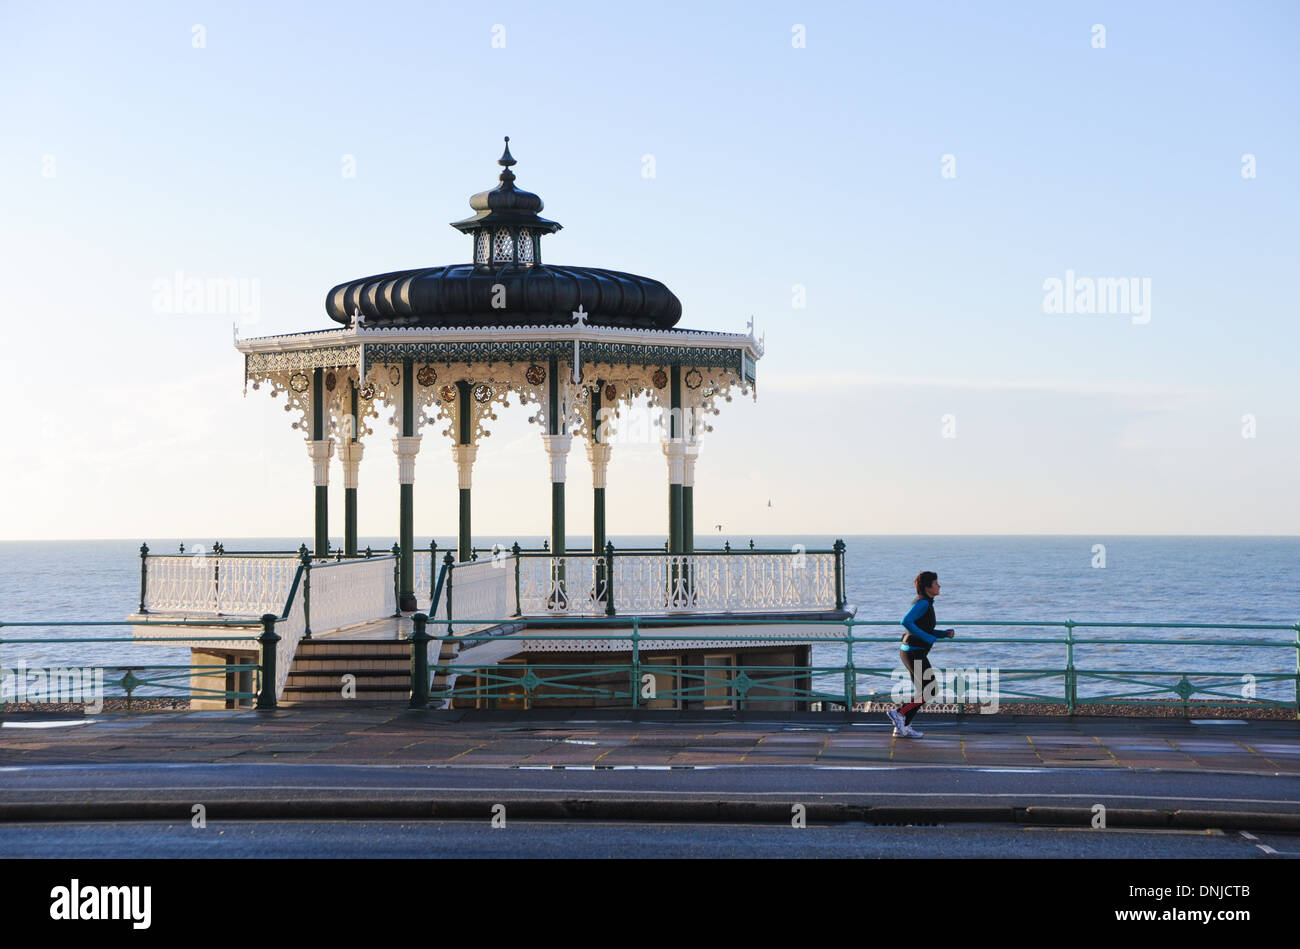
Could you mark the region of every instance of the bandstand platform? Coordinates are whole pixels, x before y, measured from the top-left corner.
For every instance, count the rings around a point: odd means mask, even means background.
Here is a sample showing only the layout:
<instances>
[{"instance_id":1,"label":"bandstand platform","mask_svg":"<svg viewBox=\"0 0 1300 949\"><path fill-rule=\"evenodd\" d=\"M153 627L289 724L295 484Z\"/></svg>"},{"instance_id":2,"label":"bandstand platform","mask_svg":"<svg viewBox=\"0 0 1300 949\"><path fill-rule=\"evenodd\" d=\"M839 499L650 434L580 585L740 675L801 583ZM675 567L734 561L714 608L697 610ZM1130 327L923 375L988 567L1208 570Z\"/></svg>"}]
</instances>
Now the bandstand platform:
<instances>
[{"instance_id":1,"label":"bandstand platform","mask_svg":"<svg viewBox=\"0 0 1300 949\"><path fill-rule=\"evenodd\" d=\"M516 188L508 137L497 187L471 197L472 216L452 225L470 238L473 262L381 274L339 284L325 298L333 328L235 341L245 360L245 386L279 397L306 446L313 476L314 544L296 551L235 552L216 545L210 555L160 554L141 547L141 590L133 636L187 646L194 657L192 707L230 707L273 691L273 703L389 701L457 708L520 708L639 703L648 708L729 708L751 702L795 710L807 702L812 644L844 635L844 544L823 550L695 549L693 488L700 445L724 402L756 392L756 367L765 347L753 334L678 328L682 303L661 281L619 271L543 263L543 239L559 230L537 195ZM491 424L514 401L538 427L551 485L551 532L546 548L475 550L472 529L474 464ZM661 419L666 464L666 544L656 549L617 549L606 534L605 489L614 433L634 405L646 403ZM399 502L397 541L388 551L358 550L359 462L383 415L392 426ZM455 549L414 547L417 458L442 436L457 465ZM570 551L566 541L566 470L574 440L582 442L592 471L592 546ZM248 637L185 639L187 626L217 619L255 624L273 619L274 654ZM330 549L328 491L333 458L340 460L344 489L343 546Z\"/></svg>"}]
</instances>

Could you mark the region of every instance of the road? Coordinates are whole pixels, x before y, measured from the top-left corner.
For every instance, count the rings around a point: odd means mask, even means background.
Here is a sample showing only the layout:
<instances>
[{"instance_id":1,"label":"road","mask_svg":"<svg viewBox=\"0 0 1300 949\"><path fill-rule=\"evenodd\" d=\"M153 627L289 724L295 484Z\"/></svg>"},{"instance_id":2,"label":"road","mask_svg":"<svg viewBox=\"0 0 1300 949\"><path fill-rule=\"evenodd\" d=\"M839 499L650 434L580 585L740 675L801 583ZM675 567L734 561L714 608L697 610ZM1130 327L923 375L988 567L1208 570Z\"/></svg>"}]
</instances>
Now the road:
<instances>
[{"instance_id":1,"label":"road","mask_svg":"<svg viewBox=\"0 0 1300 949\"><path fill-rule=\"evenodd\" d=\"M125 822L0 824L0 856L71 859L147 857L190 859L215 858L545 858L584 857L654 859L729 858L823 859L828 858L1061 858L1291 859L1300 858L1300 835L1264 834L1247 837L1239 832L1101 830L1039 826L965 824L907 828L875 827L857 823L809 824L803 829L771 824L557 821L513 821L507 814L504 826L493 827L490 817L480 821L208 821L202 830L187 822Z\"/></svg>"}]
</instances>

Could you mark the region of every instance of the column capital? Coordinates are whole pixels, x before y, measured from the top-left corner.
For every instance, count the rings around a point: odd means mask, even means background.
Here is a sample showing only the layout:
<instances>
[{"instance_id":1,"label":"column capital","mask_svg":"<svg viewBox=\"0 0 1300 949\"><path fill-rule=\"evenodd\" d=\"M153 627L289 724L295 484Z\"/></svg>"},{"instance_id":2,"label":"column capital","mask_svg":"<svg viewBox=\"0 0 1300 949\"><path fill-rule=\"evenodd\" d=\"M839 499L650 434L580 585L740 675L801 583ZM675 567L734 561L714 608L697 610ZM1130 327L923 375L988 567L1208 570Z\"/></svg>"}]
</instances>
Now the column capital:
<instances>
[{"instance_id":1,"label":"column capital","mask_svg":"<svg viewBox=\"0 0 1300 949\"><path fill-rule=\"evenodd\" d=\"M358 485L358 475L359 467L364 451L363 442L345 439L339 444L339 455L343 467L344 489L356 489Z\"/></svg>"},{"instance_id":2,"label":"column capital","mask_svg":"<svg viewBox=\"0 0 1300 949\"><path fill-rule=\"evenodd\" d=\"M690 487L694 485L695 464L698 458L700 445L696 442L687 442L683 454L683 474L682 483L684 487Z\"/></svg>"},{"instance_id":3,"label":"column capital","mask_svg":"<svg viewBox=\"0 0 1300 949\"><path fill-rule=\"evenodd\" d=\"M478 446L471 444L454 444L452 448L453 458L458 467L459 489L472 489L472 467L476 458Z\"/></svg>"},{"instance_id":4,"label":"column capital","mask_svg":"<svg viewBox=\"0 0 1300 949\"><path fill-rule=\"evenodd\" d=\"M556 435L546 434L542 436L546 450L550 458L551 466L551 483L563 483L566 479L566 468L567 456L572 444L572 435Z\"/></svg>"},{"instance_id":5,"label":"column capital","mask_svg":"<svg viewBox=\"0 0 1300 949\"><path fill-rule=\"evenodd\" d=\"M606 443L600 443L588 441L585 449L592 468L593 488L602 489L606 487L606 473L612 450L612 446Z\"/></svg>"},{"instance_id":6,"label":"column capital","mask_svg":"<svg viewBox=\"0 0 1300 949\"><path fill-rule=\"evenodd\" d=\"M684 464L687 442L682 438L672 438L666 437L662 439L663 450L666 457L669 469L669 484L683 484L684 470Z\"/></svg>"},{"instance_id":7,"label":"column capital","mask_svg":"<svg viewBox=\"0 0 1300 949\"><path fill-rule=\"evenodd\" d=\"M314 486L328 486L329 461L333 454L334 442L330 439L315 440L307 439L306 444L309 456L313 463Z\"/></svg>"},{"instance_id":8,"label":"column capital","mask_svg":"<svg viewBox=\"0 0 1300 949\"><path fill-rule=\"evenodd\" d=\"M414 478L415 459L419 451L422 436L397 436L393 438L393 446L399 461L399 484L413 484Z\"/></svg>"}]
</instances>

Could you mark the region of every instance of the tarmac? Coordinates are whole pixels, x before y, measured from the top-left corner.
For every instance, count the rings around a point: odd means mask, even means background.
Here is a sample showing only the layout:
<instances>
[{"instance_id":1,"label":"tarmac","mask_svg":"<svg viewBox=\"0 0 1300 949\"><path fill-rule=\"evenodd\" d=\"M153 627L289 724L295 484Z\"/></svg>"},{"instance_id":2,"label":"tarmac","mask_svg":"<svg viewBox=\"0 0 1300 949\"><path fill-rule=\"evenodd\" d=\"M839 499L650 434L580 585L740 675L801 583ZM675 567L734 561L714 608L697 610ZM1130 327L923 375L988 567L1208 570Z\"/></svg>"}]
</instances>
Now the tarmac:
<instances>
[{"instance_id":1,"label":"tarmac","mask_svg":"<svg viewBox=\"0 0 1300 949\"><path fill-rule=\"evenodd\" d=\"M1033 776L1069 786L1085 775L1096 787L1142 782L1144 798L1130 794L1107 814L1113 826L1208 826L1300 831L1300 722L928 714L916 718L924 739L895 738L879 713L711 713L555 711L513 712L414 711L393 705L299 706L264 712L249 710L112 713L78 718L11 713L0 719L0 820L187 819L194 790L169 786L165 774L238 770L240 781L206 793L230 815L245 818L480 816L489 776L509 775L516 784L492 788L492 801L508 801L513 813L547 819L790 820L790 804L763 784L769 774L783 775L781 787L826 788L827 794L808 794L809 819L833 820L1087 823L1096 812L1063 792L1036 798L999 793L1012 779ZM414 770L425 777L399 785L315 788L295 776L330 770L380 774ZM636 772L645 782L607 788L541 782L541 772ZM871 796L871 788L935 788L911 801L905 791L883 801ZM89 776L128 773L153 777L111 787ZM950 775L962 775L974 793L945 797ZM275 789L273 777L295 773L292 794ZM59 777L57 786L38 786L21 780L36 774ZM977 778L1003 782L982 797ZM455 775L459 783L427 779L431 774ZM1234 781L1250 792L1222 790ZM685 772L709 774L707 784Z\"/></svg>"}]
</instances>

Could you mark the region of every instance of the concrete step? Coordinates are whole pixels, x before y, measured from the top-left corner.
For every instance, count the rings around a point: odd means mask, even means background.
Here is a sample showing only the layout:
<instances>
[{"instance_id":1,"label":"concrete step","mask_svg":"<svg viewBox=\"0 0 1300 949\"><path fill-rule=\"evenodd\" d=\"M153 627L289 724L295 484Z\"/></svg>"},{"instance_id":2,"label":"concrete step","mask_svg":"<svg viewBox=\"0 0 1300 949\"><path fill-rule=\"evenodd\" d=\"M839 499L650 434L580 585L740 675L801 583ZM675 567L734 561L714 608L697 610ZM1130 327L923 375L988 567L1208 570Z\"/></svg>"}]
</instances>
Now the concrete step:
<instances>
[{"instance_id":1,"label":"concrete step","mask_svg":"<svg viewBox=\"0 0 1300 949\"><path fill-rule=\"evenodd\" d=\"M366 656L410 656L410 643L404 641L388 642L321 640L299 642L296 656L343 655Z\"/></svg>"},{"instance_id":2,"label":"concrete step","mask_svg":"<svg viewBox=\"0 0 1300 949\"><path fill-rule=\"evenodd\" d=\"M355 698L345 699L337 687L307 687L292 689L286 688L281 700L285 705L326 702L330 703L355 702L370 703L379 702L408 703L410 695L409 688L401 690L389 689L363 692L359 690Z\"/></svg>"},{"instance_id":3,"label":"concrete step","mask_svg":"<svg viewBox=\"0 0 1300 949\"><path fill-rule=\"evenodd\" d=\"M318 659L296 659L291 667L291 673L302 672L340 672L380 671L398 673L405 669L409 674L410 662L409 658L387 658L365 657L355 658L323 657Z\"/></svg>"},{"instance_id":4,"label":"concrete step","mask_svg":"<svg viewBox=\"0 0 1300 949\"><path fill-rule=\"evenodd\" d=\"M404 688L409 692L410 684L410 674L385 674L368 676L358 673L354 683L357 695L374 691L396 688ZM324 674L297 674L291 673L286 684L286 689L295 688L327 687L341 691L344 685L342 675Z\"/></svg>"}]
</instances>

